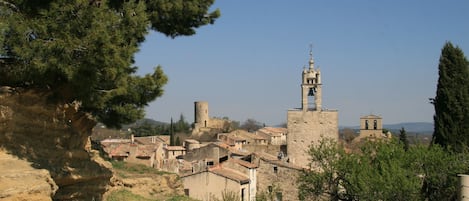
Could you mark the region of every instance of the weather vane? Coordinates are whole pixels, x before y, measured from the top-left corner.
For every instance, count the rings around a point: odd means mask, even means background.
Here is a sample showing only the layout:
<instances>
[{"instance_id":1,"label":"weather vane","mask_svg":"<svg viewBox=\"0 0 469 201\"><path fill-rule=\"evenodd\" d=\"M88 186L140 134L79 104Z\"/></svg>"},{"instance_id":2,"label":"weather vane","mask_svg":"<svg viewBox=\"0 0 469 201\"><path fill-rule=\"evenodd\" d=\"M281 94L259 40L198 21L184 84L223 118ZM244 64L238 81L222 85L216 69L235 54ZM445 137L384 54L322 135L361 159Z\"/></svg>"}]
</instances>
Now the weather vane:
<instances>
[{"instance_id":1,"label":"weather vane","mask_svg":"<svg viewBox=\"0 0 469 201\"><path fill-rule=\"evenodd\" d=\"M313 44L311 42L309 46L310 48L310 54L312 57L312 52Z\"/></svg>"}]
</instances>

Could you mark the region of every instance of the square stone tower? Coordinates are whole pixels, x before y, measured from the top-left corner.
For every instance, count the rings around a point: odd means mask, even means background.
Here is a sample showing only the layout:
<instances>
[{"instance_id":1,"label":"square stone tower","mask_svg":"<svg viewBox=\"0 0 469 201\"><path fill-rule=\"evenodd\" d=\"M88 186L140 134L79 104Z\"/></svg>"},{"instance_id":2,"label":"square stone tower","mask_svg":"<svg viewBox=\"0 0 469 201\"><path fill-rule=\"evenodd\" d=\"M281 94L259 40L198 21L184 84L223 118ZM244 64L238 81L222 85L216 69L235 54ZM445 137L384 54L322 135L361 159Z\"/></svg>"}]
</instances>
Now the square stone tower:
<instances>
[{"instance_id":1,"label":"square stone tower","mask_svg":"<svg viewBox=\"0 0 469 201\"><path fill-rule=\"evenodd\" d=\"M364 116L360 118L360 133L359 138L367 137L382 138L383 135L382 118L378 116L370 114L371 115Z\"/></svg>"},{"instance_id":2,"label":"square stone tower","mask_svg":"<svg viewBox=\"0 0 469 201\"><path fill-rule=\"evenodd\" d=\"M322 86L320 69L314 69L314 61L311 50L310 54L309 69L304 69L302 73L302 82L301 86L302 92L302 99L301 108L296 109L292 109L287 112L287 127L288 131L287 140L287 154L290 162L306 168L311 160L307 152L311 143L318 143L321 137L331 138L338 141L338 110L322 110ZM309 106L309 99L314 96L314 102Z\"/></svg>"}]
</instances>

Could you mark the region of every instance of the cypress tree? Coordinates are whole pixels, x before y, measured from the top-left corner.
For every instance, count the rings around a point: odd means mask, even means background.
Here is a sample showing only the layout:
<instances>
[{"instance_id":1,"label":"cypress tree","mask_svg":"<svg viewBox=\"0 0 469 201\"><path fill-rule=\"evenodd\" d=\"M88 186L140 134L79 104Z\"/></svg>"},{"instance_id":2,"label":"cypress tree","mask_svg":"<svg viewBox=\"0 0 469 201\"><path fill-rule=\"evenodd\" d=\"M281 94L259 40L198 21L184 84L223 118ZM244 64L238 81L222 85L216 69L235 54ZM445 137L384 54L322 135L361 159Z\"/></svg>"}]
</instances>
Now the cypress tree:
<instances>
[{"instance_id":1,"label":"cypress tree","mask_svg":"<svg viewBox=\"0 0 469 201\"><path fill-rule=\"evenodd\" d=\"M460 152L464 150L469 144L469 67L468 62L463 52L459 47L455 46L448 41L444 46L441 53L439 64L439 77L437 87L436 95L432 102L435 108L434 123L434 131L432 139L432 143L440 145L453 151Z\"/></svg>"},{"instance_id":2,"label":"cypress tree","mask_svg":"<svg viewBox=\"0 0 469 201\"><path fill-rule=\"evenodd\" d=\"M406 151L410 150L409 149L409 141L407 137L406 131L405 130L403 126L400 131L399 138L399 143L403 143L404 149Z\"/></svg>"},{"instance_id":3,"label":"cypress tree","mask_svg":"<svg viewBox=\"0 0 469 201\"><path fill-rule=\"evenodd\" d=\"M170 132L169 130L170 134L170 146L174 146L175 142L174 135L173 123L173 119L171 117L170 128Z\"/></svg>"}]
</instances>

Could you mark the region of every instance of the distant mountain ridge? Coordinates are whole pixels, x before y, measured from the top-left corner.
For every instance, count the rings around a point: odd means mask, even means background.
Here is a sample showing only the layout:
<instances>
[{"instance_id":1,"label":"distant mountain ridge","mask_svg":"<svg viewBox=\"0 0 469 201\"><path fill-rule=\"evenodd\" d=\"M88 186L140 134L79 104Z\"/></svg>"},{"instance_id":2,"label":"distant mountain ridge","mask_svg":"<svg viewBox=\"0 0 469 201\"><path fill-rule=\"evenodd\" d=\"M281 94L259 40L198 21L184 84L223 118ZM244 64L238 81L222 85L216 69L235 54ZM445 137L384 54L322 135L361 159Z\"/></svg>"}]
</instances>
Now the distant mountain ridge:
<instances>
[{"instance_id":1,"label":"distant mountain ridge","mask_svg":"<svg viewBox=\"0 0 469 201\"><path fill-rule=\"evenodd\" d=\"M405 132L415 133L432 134L434 128L433 123L427 122L402 122L404 123L388 124L384 124L383 127L384 128L392 131L399 130L403 128L407 131ZM361 127L357 126L339 126L341 129L344 128L358 129Z\"/></svg>"}]
</instances>

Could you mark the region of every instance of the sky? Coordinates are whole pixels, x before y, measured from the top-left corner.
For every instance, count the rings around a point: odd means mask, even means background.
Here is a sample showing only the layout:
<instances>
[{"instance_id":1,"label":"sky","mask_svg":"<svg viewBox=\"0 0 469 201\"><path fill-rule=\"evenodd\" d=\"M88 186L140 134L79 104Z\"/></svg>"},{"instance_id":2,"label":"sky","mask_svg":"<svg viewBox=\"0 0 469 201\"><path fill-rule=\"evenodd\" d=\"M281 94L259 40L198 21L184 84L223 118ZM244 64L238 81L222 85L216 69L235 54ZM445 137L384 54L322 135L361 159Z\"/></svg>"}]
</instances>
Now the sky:
<instances>
[{"instance_id":1,"label":"sky","mask_svg":"<svg viewBox=\"0 0 469 201\"><path fill-rule=\"evenodd\" d=\"M242 123L250 118L273 127L286 122L288 109L301 107L301 71L308 63L311 43L316 67L320 67L322 78L323 108L339 110L339 126L358 126L360 116L371 114L382 116L384 124L407 122L433 122L434 109L428 99L435 96L438 76L438 61L443 46L448 40L469 54L469 1L457 0L442 1L424 0L405 1L401 0L390 1L358 0L351 1L341 0L325 1L307 0L282 1L217 0L211 9L220 9L222 15L214 24L198 28L196 35L172 39L151 31L135 57L140 74L151 73L156 65L161 65L169 80L163 96L150 103L146 109L146 118L167 122L172 118L177 120L182 113L190 123L194 120L194 101L208 101L210 117L227 117Z\"/></svg>"}]
</instances>

